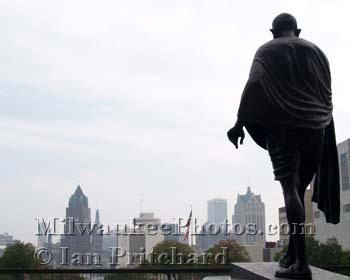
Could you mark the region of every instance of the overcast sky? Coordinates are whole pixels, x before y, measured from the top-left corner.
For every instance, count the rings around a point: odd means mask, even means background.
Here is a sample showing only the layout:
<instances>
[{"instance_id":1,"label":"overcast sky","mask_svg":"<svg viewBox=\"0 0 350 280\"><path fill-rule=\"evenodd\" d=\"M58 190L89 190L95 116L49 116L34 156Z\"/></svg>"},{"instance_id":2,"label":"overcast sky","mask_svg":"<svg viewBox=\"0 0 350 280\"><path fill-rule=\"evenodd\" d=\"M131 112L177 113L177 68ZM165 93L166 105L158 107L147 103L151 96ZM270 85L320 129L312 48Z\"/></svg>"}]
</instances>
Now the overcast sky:
<instances>
[{"instance_id":1,"label":"overcast sky","mask_svg":"<svg viewBox=\"0 0 350 280\"><path fill-rule=\"evenodd\" d=\"M295 15L302 30L301 37L314 42L324 50L330 61L333 83L335 123L338 143L349 137L350 103L348 81L350 35L349 1L249 1L245 0L185 1L129 1L28 1L2 0L0 4L0 158L0 176L1 198L0 233L7 232L22 240L34 242L35 217L64 216L69 198L79 183L87 196L93 212L99 206L102 223L123 222L140 213L140 198L143 197L143 210L153 212L165 222L175 216L186 217L192 203L194 215L203 223L206 219L206 200L218 197L227 199L230 217L238 194L244 194L249 184L255 193L261 194L266 206L267 223L278 223L278 207L283 205L281 187L273 179L273 172L268 154L247 137L244 146L237 150L227 141L226 132L234 123L241 93L246 81L254 53L260 45L272 38L269 29L274 16L282 12L289 12Z\"/></svg>"}]
</instances>

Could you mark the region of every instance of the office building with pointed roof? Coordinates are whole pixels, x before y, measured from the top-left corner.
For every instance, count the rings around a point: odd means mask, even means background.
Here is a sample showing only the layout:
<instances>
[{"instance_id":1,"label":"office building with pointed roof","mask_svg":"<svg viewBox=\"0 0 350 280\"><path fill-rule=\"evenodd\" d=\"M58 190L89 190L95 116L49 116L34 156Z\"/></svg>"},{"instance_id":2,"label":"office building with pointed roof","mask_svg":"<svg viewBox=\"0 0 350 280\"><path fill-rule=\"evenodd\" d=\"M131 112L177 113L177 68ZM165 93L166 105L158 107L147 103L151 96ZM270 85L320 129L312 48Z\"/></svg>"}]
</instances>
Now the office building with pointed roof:
<instances>
[{"instance_id":1,"label":"office building with pointed roof","mask_svg":"<svg viewBox=\"0 0 350 280\"><path fill-rule=\"evenodd\" d=\"M237 202L234 208L234 214L232 217L232 221L234 225L236 223L246 227L250 224L255 224L255 229L259 232L256 234L249 234L245 233L237 236L237 241L243 245L254 245L259 243L263 243L266 241L265 228L265 206L261 199L261 195L256 195L252 192L250 187L248 187L246 194L242 195L238 194L237 198Z\"/></svg>"},{"instance_id":2,"label":"office building with pointed roof","mask_svg":"<svg viewBox=\"0 0 350 280\"><path fill-rule=\"evenodd\" d=\"M66 212L65 234L63 237L61 242L62 246L68 248L68 257L75 253L84 254L91 252L91 233L89 229L91 229L91 211L88 204L88 198L83 192L80 186L78 185L74 193L70 198ZM82 230L85 227L86 229L83 233ZM67 262L70 262L69 258Z\"/></svg>"}]
</instances>

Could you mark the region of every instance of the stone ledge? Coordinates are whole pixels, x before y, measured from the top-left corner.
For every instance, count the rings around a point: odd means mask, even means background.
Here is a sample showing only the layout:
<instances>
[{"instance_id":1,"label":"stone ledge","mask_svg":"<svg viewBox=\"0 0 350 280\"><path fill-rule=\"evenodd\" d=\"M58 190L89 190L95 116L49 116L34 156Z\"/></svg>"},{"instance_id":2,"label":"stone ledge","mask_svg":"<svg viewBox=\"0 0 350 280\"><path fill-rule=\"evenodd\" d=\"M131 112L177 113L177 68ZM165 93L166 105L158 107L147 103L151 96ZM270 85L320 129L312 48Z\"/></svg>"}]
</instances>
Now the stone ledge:
<instances>
[{"instance_id":1,"label":"stone ledge","mask_svg":"<svg viewBox=\"0 0 350 280\"><path fill-rule=\"evenodd\" d=\"M254 280L282 280L286 278L278 278L274 276L275 271L280 268L277 262L257 262L255 263L233 263L231 267L231 279ZM349 280L350 278L346 276L311 266L312 274L312 280Z\"/></svg>"}]
</instances>

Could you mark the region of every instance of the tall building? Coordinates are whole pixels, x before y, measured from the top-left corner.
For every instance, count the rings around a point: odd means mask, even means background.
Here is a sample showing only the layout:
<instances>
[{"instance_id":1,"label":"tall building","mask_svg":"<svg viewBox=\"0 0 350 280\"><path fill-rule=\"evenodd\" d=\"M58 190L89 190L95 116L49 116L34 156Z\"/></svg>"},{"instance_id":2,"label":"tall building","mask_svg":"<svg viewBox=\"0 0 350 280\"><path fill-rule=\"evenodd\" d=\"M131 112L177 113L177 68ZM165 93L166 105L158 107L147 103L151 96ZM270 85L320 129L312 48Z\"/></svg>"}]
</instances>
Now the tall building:
<instances>
[{"instance_id":1,"label":"tall building","mask_svg":"<svg viewBox=\"0 0 350 280\"><path fill-rule=\"evenodd\" d=\"M144 253L146 255L150 254L152 248L165 239L165 235L161 231L158 226L161 224L161 220L155 217L153 213L147 213L141 212L139 217L135 218L134 221L135 228L126 228L126 232L118 235L117 238L118 248L125 251L127 255L122 257L118 257L119 267L131 267L137 265L142 259L141 255ZM153 225L156 230L146 230L146 225ZM133 254L131 258L129 254Z\"/></svg>"},{"instance_id":2,"label":"tall building","mask_svg":"<svg viewBox=\"0 0 350 280\"><path fill-rule=\"evenodd\" d=\"M207 203L207 216L208 218L207 223L212 223L218 225L219 225L227 220L227 200L218 198L214 198L216 199L209 200Z\"/></svg>"},{"instance_id":3,"label":"tall building","mask_svg":"<svg viewBox=\"0 0 350 280\"><path fill-rule=\"evenodd\" d=\"M322 242L326 242L327 238L336 237L340 245L342 245L343 249L350 250L350 234L349 236L350 228L350 182L349 178L350 174L350 139L348 139L338 144L338 150L340 173L340 220L339 224L335 225L326 223L324 214L317 208L317 204L313 203L313 209L314 221L316 232L316 239Z\"/></svg>"},{"instance_id":4,"label":"tall building","mask_svg":"<svg viewBox=\"0 0 350 280\"><path fill-rule=\"evenodd\" d=\"M111 265L111 257L113 248L114 248L118 247L118 243L117 234L116 230L111 230L109 234L108 233L103 235L102 246L102 264L107 268L113 268L117 267L115 265Z\"/></svg>"},{"instance_id":5,"label":"tall building","mask_svg":"<svg viewBox=\"0 0 350 280\"><path fill-rule=\"evenodd\" d=\"M142 255L145 251L146 241L146 236L143 230L138 229L128 232L126 232L117 236L118 248L118 254L123 256L117 258L117 268L123 268L136 266L145 260L140 259ZM131 229L126 229L129 230Z\"/></svg>"},{"instance_id":6,"label":"tall building","mask_svg":"<svg viewBox=\"0 0 350 280\"><path fill-rule=\"evenodd\" d=\"M309 189L306 189L304 197L305 213L305 224L308 225L312 225L314 221L313 217L313 213L312 196L312 190L308 188ZM311 231L307 231L308 234L314 234L314 229L310 227L309 229L312 229L312 233Z\"/></svg>"},{"instance_id":7,"label":"tall building","mask_svg":"<svg viewBox=\"0 0 350 280\"><path fill-rule=\"evenodd\" d=\"M141 212L139 217L135 218L134 220L134 224L143 228L144 225L150 224L154 225L159 226L161 222L159 218L154 217L154 213L142 212Z\"/></svg>"},{"instance_id":8,"label":"tall building","mask_svg":"<svg viewBox=\"0 0 350 280\"><path fill-rule=\"evenodd\" d=\"M88 230L91 229L91 211L88 205L88 198L84 194L80 186L78 185L74 193L70 198L66 212L65 234L63 237L61 242L62 246L68 248L68 262L70 262L69 258L72 254L77 253L83 254L87 253L91 253L91 232ZM82 230L85 228L85 231Z\"/></svg>"},{"instance_id":9,"label":"tall building","mask_svg":"<svg viewBox=\"0 0 350 280\"><path fill-rule=\"evenodd\" d=\"M204 252L215 245L224 240L237 240L236 235L229 231L227 231L218 225L217 224L217 228L210 226L213 224L205 223L203 226L203 230L195 236L196 240L196 246L199 252Z\"/></svg>"},{"instance_id":10,"label":"tall building","mask_svg":"<svg viewBox=\"0 0 350 280\"><path fill-rule=\"evenodd\" d=\"M287 232L288 222L286 212L286 207L284 206L285 207L281 207L278 209L279 215L279 239L281 243L279 244L283 245L288 244L289 240L289 234L287 234L288 230Z\"/></svg>"},{"instance_id":11,"label":"tall building","mask_svg":"<svg viewBox=\"0 0 350 280\"><path fill-rule=\"evenodd\" d=\"M196 246L200 252L204 252L218 243L223 240L235 239L235 236L231 233L223 226L227 219L227 200L218 198L207 201L207 222L203 225L203 229L200 233L196 235Z\"/></svg>"},{"instance_id":12,"label":"tall building","mask_svg":"<svg viewBox=\"0 0 350 280\"><path fill-rule=\"evenodd\" d=\"M257 234L245 234L237 235L237 241L243 245L252 245L265 242L266 238L265 233L265 206L261 199L261 195L256 195L252 192L249 186L245 195L238 195L236 204L234 208L234 214L232 217L232 221L234 225L236 223L246 227L250 224L254 224L256 230L260 232Z\"/></svg>"},{"instance_id":13,"label":"tall building","mask_svg":"<svg viewBox=\"0 0 350 280\"><path fill-rule=\"evenodd\" d=\"M92 253L96 253L102 256L103 248L103 233L100 228L101 223L100 220L99 210L97 208L96 212L95 217L94 229L92 235L92 244L91 242L92 248Z\"/></svg>"},{"instance_id":14,"label":"tall building","mask_svg":"<svg viewBox=\"0 0 350 280\"><path fill-rule=\"evenodd\" d=\"M39 223L39 233L37 237L37 246L38 248L47 246L48 241L48 235L46 234L44 229L45 229L44 223L42 221L40 222Z\"/></svg>"}]
</instances>

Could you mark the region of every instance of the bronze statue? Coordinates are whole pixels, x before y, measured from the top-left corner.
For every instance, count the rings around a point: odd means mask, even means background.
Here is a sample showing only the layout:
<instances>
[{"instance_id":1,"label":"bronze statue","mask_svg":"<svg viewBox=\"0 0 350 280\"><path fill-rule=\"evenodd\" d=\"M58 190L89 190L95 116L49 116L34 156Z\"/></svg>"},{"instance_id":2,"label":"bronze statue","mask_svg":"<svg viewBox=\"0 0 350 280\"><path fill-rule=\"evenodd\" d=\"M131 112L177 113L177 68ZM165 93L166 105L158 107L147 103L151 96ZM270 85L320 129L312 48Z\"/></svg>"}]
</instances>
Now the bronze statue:
<instances>
[{"instance_id":1,"label":"bronze statue","mask_svg":"<svg viewBox=\"0 0 350 280\"><path fill-rule=\"evenodd\" d=\"M338 159L332 112L331 74L327 57L316 45L306 40L299 38L300 30L297 26L296 20L292 15L284 13L277 16L273 21L271 31L273 35L273 39L262 46L256 52L250 72L248 81L242 95L236 123L227 133L230 141L238 148L238 143L243 144L244 134L244 126L256 143L268 151L271 159L275 177L281 184L284 197L288 222L292 230L290 236L287 253L281 257L279 263L283 268L275 272L275 276L293 279L312 279L312 274L305 255L305 237L303 233L303 227L305 222L304 193L316 173L312 199L325 214L327 221L335 224L339 222L340 205L340 189Z\"/></svg>"}]
</instances>

